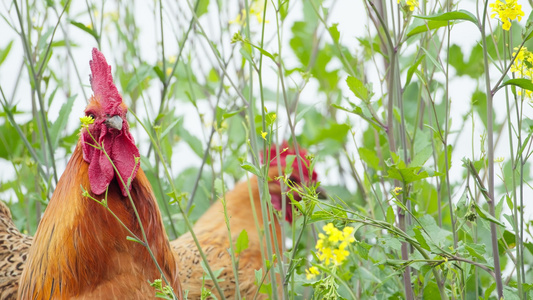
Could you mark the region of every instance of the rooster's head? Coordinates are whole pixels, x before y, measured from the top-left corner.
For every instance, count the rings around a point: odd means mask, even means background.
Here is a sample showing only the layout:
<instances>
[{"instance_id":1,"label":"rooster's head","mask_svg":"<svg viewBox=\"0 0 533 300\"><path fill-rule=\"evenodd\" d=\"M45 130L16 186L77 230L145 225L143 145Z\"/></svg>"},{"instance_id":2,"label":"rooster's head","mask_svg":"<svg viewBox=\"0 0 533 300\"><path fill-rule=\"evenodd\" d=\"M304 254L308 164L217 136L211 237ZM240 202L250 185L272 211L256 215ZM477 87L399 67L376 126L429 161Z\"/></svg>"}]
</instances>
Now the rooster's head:
<instances>
[{"instance_id":1,"label":"rooster's head","mask_svg":"<svg viewBox=\"0 0 533 300\"><path fill-rule=\"evenodd\" d=\"M287 141L284 141L279 148L280 150L279 156L275 144L270 150L270 163L269 176L271 180L269 182L269 192L271 196L271 201L274 208L280 212L282 209L282 194L280 182L273 179L279 177L278 164L278 156L282 172L285 171L287 163L287 157L290 155L296 155L295 150L289 147ZM291 185L295 187L306 185L314 184L318 181L316 172L310 170L311 165L310 161L306 158L307 153L306 150L300 148L299 153L303 170L302 171L303 178L301 178L299 166L297 157L295 157L292 163L292 173L290 174L288 179ZM285 219L292 224L292 207L291 200L286 196L286 214ZM325 192L320 186L317 189L320 198L325 198ZM295 200L298 201L302 200L299 194L294 191L292 194Z\"/></svg>"},{"instance_id":2,"label":"rooster's head","mask_svg":"<svg viewBox=\"0 0 533 300\"><path fill-rule=\"evenodd\" d=\"M122 181L127 185L129 180L133 180L139 168L139 151L129 130L129 126L126 118L127 108L113 81L111 69L102 53L95 48L92 52L92 59L89 64L91 69L90 81L93 94L85 111L85 115L91 118L95 121L83 130L81 136L84 160L89 164L89 176L91 191L97 195L104 193L115 176L120 175L122 182L118 176L116 178L124 196L127 196L128 190ZM113 163L113 165L109 160L102 149L103 148Z\"/></svg>"}]
</instances>

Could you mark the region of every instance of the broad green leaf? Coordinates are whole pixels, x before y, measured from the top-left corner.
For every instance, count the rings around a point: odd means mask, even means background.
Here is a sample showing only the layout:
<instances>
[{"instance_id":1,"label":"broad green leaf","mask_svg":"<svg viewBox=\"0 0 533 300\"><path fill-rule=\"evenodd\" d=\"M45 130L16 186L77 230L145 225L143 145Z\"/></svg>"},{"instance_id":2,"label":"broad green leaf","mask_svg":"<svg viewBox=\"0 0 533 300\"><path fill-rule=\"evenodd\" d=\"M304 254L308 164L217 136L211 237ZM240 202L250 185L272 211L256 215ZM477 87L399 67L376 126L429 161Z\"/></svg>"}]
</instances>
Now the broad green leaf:
<instances>
[{"instance_id":1,"label":"broad green leaf","mask_svg":"<svg viewBox=\"0 0 533 300\"><path fill-rule=\"evenodd\" d=\"M338 23L334 23L333 25L328 28L330 34L332 38L335 43L338 43L339 41L340 34L337 27L338 25Z\"/></svg>"},{"instance_id":2,"label":"broad green leaf","mask_svg":"<svg viewBox=\"0 0 533 300\"><path fill-rule=\"evenodd\" d=\"M401 247L401 242L399 239L391 237L382 237L384 238L380 238L378 243L386 250L391 249L396 251L400 251Z\"/></svg>"},{"instance_id":3,"label":"broad green leaf","mask_svg":"<svg viewBox=\"0 0 533 300\"><path fill-rule=\"evenodd\" d=\"M402 168L394 167L390 167L387 171L386 177L399 180L406 183L406 184L423 179L429 177L433 177L439 174L435 172L429 173L428 170L424 170L419 167L406 167Z\"/></svg>"},{"instance_id":4,"label":"broad green leaf","mask_svg":"<svg viewBox=\"0 0 533 300\"><path fill-rule=\"evenodd\" d=\"M390 224L394 224L396 219L395 220L395 215L394 210L392 206L388 206L386 214L387 223L388 221Z\"/></svg>"},{"instance_id":5,"label":"broad green leaf","mask_svg":"<svg viewBox=\"0 0 533 300\"><path fill-rule=\"evenodd\" d=\"M354 77L350 76L348 76L346 80L346 82L351 91L353 92L356 97L364 101L364 102L368 102L369 99L368 94L369 94L367 89L363 83L358 79Z\"/></svg>"},{"instance_id":6,"label":"broad green leaf","mask_svg":"<svg viewBox=\"0 0 533 300\"><path fill-rule=\"evenodd\" d=\"M381 170L381 168L379 164L380 160L376 153L376 151L362 147L361 146L358 150L361 160L371 167L376 170Z\"/></svg>"},{"instance_id":7,"label":"broad green leaf","mask_svg":"<svg viewBox=\"0 0 533 300\"><path fill-rule=\"evenodd\" d=\"M236 255L238 255L243 251L247 249L249 245L248 246L249 241L247 232L244 228L239 235L236 241L235 248Z\"/></svg>"},{"instance_id":8,"label":"broad green leaf","mask_svg":"<svg viewBox=\"0 0 533 300\"><path fill-rule=\"evenodd\" d=\"M531 91L533 91L533 82L529 79L519 78L515 78L517 79L511 79L506 81L502 83L500 87L503 87L509 85L515 86L517 87Z\"/></svg>"},{"instance_id":9,"label":"broad green leaf","mask_svg":"<svg viewBox=\"0 0 533 300\"><path fill-rule=\"evenodd\" d=\"M358 242L357 241L356 245L358 253L363 259L368 260L368 257L369 251L372 247L372 246L362 241Z\"/></svg>"},{"instance_id":10,"label":"broad green leaf","mask_svg":"<svg viewBox=\"0 0 533 300\"><path fill-rule=\"evenodd\" d=\"M488 212L485 210L474 201L472 203L475 205L476 211L480 217L490 222L492 222L503 227L505 227L505 224L494 217Z\"/></svg>"},{"instance_id":11,"label":"broad green leaf","mask_svg":"<svg viewBox=\"0 0 533 300\"><path fill-rule=\"evenodd\" d=\"M431 156L432 156L433 152L433 146L429 145L418 151L417 152L412 160L409 165L411 167L422 167Z\"/></svg>"},{"instance_id":12,"label":"broad green leaf","mask_svg":"<svg viewBox=\"0 0 533 300\"><path fill-rule=\"evenodd\" d=\"M473 14L468 11L464 10L457 10L459 11L454 11L427 16L418 15L414 15L414 17L422 19L437 21L443 21L464 20L469 21L477 25L478 24L478 20L477 19Z\"/></svg>"},{"instance_id":13,"label":"broad green leaf","mask_svg":"<svg viewBox=\"0 0 533 300\"><path fill-rule=\"evenodd\" d=\"M198 18L208 12L209 0L197 0L198 2L196 12L196 14Z\"/></svg>"},{"instance_id":14,"label":"broad green leaf","mask_svg":"<svg viewBox=\"0 0 533 300\"><path fill-rule=\"evenodd\" d=\"M259 167L258 169L255 165L248 163L250 162L244 162L241 164L241 168L247 171L252 173L257 176L260 176L261 172L260 173Z\"/></svg>"},{"instance_id":15,"label":"broad green leaf","mask_svg":"<svg viewBox=\"0 0 533 300\"><path fill-rule=\"evenodd\" d=\"M423 293L423 299L440 299L441 297L441 295L438 287L435 281L430 281L424 286Z\"/></svg>"}]
</instances>

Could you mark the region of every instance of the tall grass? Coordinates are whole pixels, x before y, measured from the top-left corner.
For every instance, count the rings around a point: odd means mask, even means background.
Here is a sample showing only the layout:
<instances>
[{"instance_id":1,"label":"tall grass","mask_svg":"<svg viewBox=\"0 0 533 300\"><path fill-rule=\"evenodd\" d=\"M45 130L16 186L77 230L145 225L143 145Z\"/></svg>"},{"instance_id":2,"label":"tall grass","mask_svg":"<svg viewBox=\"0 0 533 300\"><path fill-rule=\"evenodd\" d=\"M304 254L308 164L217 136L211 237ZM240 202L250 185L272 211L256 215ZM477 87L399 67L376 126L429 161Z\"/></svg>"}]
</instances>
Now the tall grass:
<instances>
[{"instance_id":1,"label":"tall grass","mask_svg":"<svg viewBox=\"0 0 533 300\"><path fill-rule=\"evenodd\" d=\"M491 19L493 2L457 3L446 1L361 1L359 10L349 11L343 1L216 1L202 0L180 1L129 2L13 1L1 5L0 74L0 162L7 171L1 176L0 195L10 204L17 227L33 234L75 144L79 128L78 119L89 95L87 73L91 47L102 49L113 68L115 80L134 117L129 120L142 154L141 163L155 191L171 239L186 233L213 202L225 200L224 194L238 181L258 176L263 224L254 225L265 228L263 268L256 281L272 299L353 298L527 299L531 298L533 253L529 196L531 192L530 164L532 125L530 120L532 83L530 54L532 27L527 14L505 31L499 15ZM327 201L317 199L315 187L293 187L288 180L281 185L302 195L294 224L284 223L281 234L269 220L281 216L269 205L268 168L259 157L287 139L292 147L308 149L313 166L330 197ZM355 242L345 236L347 257L325 255L337 246L319 244L332 234L330 223L341 230L354 231ZM237 274L238 254L233 244L230 250L233 272ZM463 32L468 32L476 42L457 44ZM270 235L283 234L285 244L276 245ZM349 20L359 12L364 10L364 19ZM216 279L216 272L207 267L208 278ZM523 11L532 11L529 3L521 2Z\"/></svg>"}]
</instances>

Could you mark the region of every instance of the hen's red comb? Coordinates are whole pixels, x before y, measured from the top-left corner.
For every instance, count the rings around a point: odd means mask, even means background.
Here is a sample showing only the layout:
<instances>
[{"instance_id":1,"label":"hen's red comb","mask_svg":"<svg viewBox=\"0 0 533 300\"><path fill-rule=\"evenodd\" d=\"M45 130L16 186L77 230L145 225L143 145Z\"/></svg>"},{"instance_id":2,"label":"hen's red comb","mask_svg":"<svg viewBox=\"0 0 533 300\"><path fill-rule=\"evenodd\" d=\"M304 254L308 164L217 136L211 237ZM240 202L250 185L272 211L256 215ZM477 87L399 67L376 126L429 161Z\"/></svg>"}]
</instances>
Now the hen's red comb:
<instances>
[{"instance_id":1,"label":"hen's red comb","mask_svg":"<svg viewBox=\"0 0 533 300\"><path fill-rule=\"evenodd\" d=\"M102 105L108 114L113 115L118 113L116 110L122 102L122 98L113 82L113 79L111 71L111 66L107 64L105 57L97 48L93 48L92 53L92 60L89 62L91 70L90 82L95 97Z\"/></svg>"},{"instance_id":2,"label":"hen's red comb","mask_svg":"<svg viewBox=\"0 0 533 300\"><path fill-rule=\"evenodd\" d=\"M288 155L296 155L296 151L290 147L287 141L283 141L280 147L280 152L279 156L282 168L286 168L286 159ZM309 178L309 168L311 164L309 160L306 159L307 151L299 146L299 152L301 159L304 176L307 182ZM278 153L276 149L276 145L273 145L270 150L270 166L278 166L278 159L277 157ZM298 158L295 158L292 164L293 170L299 170L298 163ZM312 183L317 181L317 173L313 170L311 178ZM299 171L297 171L293 174L296 174L299 178ZM263 154L262 156L262 161L264 162Z\"/></svg>"}]
</instances>

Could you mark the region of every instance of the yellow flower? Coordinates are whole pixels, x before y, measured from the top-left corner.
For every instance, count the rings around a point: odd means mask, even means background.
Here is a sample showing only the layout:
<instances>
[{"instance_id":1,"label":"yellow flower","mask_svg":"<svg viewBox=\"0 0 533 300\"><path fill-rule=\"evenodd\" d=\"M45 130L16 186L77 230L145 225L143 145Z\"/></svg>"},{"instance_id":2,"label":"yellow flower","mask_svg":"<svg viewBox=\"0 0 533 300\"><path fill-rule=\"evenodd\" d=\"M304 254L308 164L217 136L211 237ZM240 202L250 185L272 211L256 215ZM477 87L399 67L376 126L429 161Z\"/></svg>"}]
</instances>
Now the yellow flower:
<instances>
[{"instance_id":1,"label":"yellow flower","mask_svg":"<svg viewBox=\"0 0 533 300\"><path fill-rule=\"evenodd\" d=\"M352 235L355 228L347 226L342 231L334 227L333 223L329 223L323 227L323 231L327 234L319 233L319 238L315 247L317 250L317 256L321 262L322 262L327 266L331 263L338 265L342 264L350 253L346 249L350 243L355 242L355 238Z\"/></svg>"},{"instance_id":2,"label":"yellow flower","mask_svg":"<svg viewBox=\"0 0 533 300\"><path fill-rule=\"evenodd\" d=\"M80 117L80 120L82 124L82 127L89 127L87 126L94 123L94 119L92 117L88 116L83 116L85 117Z\"/></svg>"},{"instance_id":3,"label":"yellow flower","mask_svg":"<svg viewBox=\"0 0 533 300\"><path fill-rule=\"evenodd\" d=\"M514 48L513 57L516 57L510 69L511 72L515 73L515 76L522 78L528 79L533 81L533 52L528 51L526 47L522 47L518 52L518 48ZM532 92L528 90L519 90L517 95L521 96L523 95L528 98L532 98Z\"/></svg>"},{"instance_id":4,"label":"yellow flower","mask_svg":"<svg viewBox=\"0 0 533 300\"><path fill-rule=\"evenodd\" d=\"M419 4L418 0L407 0L406 3L409 7L410 11L414 11L414 9L416 6L417 8Z\"/></svg>"},{"instance_id":5,"label":"yellow flower","mask_svg":"<svg viewBox=\"0 0 533 300\"><path fill-rule=\"evenodd\" d=\"M172 72L172 68L171 67L167 67L166 71L166 75L169 76Z\"/></svg>"},{"instance_id":6,"label":"yellow flower","mask_svg":"<svg viewBox=\"0 0 533 300\"><path fill-rule=\"evenodd\" d=\"M318 275L320 274L320 273L317 267L313 266L306 270L306 276L307 280L310 280L314 278Z\"/></svg>"},{"instance_id":7,"label":"yellow flower","mask_svg":"<svg viewBox=\"0 0 533 300\"><path fill-rule=\"evenodd\" d=\"M499 0L496 0L494 3L490 4L493 13L490 18L495 18L497 15L501 22L503 22L502 28L507 31L509 31L511 26L511 21L516 19L521 22L521 17L524 16L524 12L522 11L521 6L517 4L517 0L509 0L509 2L504 3Z\"/></svg>"},{"instance_id":8,"label":"yellow flower","mask_svg":"<svg viewBox=\"0 0 533 300\"><path fill-rule=\"evenodd\" d=\"M250 16L255 16L255 19L256 17L258 23L262 23L263 21L262 14L263 16L264 8L264 1L260 0L259 0L252 2L250 6L249 5ZM238 24L243 26L246 25L246 10L242 9L240 14L238 14L236 18L233 20L229 21L229 24ZM268 19L267 21L266 19L265 23L269 23Z\"/></svg>"},{"instance_id":9,"label":"yellow flower","mask_svg":"<svg viewBox=\"0 0 533 300\"><path fill-rule=\"evenodd\" d=\"M403 189L400 187L395 187L393 191L395 195L399 195L402 191Z\"/></svg>"},{"instance_id":10,"label":"yellow flower","mask_svg":"<svg viewBox=\"0 0 533 300\"><path fill-rule=\"evenodd\" d=\"M262 138L266 141L267 132L263 132L262 130L261 134Z\"/></svg>"}]
</instances>

